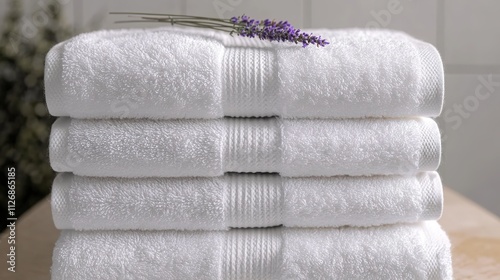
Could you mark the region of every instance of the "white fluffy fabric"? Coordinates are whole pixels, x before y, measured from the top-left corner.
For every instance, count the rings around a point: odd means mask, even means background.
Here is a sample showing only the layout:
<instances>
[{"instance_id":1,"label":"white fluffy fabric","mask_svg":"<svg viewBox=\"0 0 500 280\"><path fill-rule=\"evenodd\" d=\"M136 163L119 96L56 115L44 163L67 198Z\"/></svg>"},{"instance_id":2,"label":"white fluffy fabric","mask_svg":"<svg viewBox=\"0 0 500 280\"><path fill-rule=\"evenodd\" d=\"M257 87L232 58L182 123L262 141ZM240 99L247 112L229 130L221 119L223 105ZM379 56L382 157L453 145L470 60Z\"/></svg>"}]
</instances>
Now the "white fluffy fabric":
<instances>
[{"instance_id":1,"label":"white fluffy fabric","mask_svg":"<svg viewBox=\"0 0 500 280\"><path fill-rule=\"evenodd\" d=\"M289 43L271 43L249 38L233 37L221 32L195 29L161 28L160 29L99 31L80 35L53 47L46 57L45 72L46 98L51 115L79 118L151 118L160 119L183 118L219 118L225 116L271 116L317 118L352 118L372 116L398 117L405 116L438 116L442 108L444 88L443 67L439 53L432 45L416 40L403 33L394 31L353 29L341 30L307 30L330 40L330 45L323 48L312 46L305 48Z\"/></svg>"},{"instance_id":2,"label":"white fluffy fabric","mask_svg":"<svg viewBox=\"0 0 500 280\"><path fill-rule=\"evenodd\" d=\"M232 174L221 177L191 178L146 178L136 179L85 177L75 176L69 173L59 174L54 181L51 198L54 223L58 229L95 230L127 230L131 229L146 230L223 230L233 227L269 227L281 225L289 227L314 227L367 226L438 219L442 211L442 187L439 175L435 172L426 172L413 176L332 177L283 178L275 174Z\"/></svg>"},{"instance_id":3,"label":"white fluffy fabric","mask_svg":"<svg viewBox=\"0 0 500 280\"><path fill-rule=\"evenodd\" d=\"M53 256L52 279L107 279L208 279L213 280L252 279L433 279L452 279L450 244L448 238L436 222L363 228L317 229L292 229L282 228L215 231L63 231L55 247Z\"/></svg>"},{"instance_id":4,"label":"white fluffy fabric","mask_svg":"<svg viewBox=\"0 0 500 280\"><path fill-rule=\"evenodd\" d=\"M299 120L290 120L273 118L257 119L241 119L233 118L209 120L86 120L62 118L54 123L50 138L50 160L52 168L59 172L71 172L82 176L150 177L222 176L226 172L276 172L288 177L307 176L366 175L414 174L420 171L433 171L438 167L440 160L440 133L436 123L429 118L395 119Z\"/></svg>"}]
</instances>

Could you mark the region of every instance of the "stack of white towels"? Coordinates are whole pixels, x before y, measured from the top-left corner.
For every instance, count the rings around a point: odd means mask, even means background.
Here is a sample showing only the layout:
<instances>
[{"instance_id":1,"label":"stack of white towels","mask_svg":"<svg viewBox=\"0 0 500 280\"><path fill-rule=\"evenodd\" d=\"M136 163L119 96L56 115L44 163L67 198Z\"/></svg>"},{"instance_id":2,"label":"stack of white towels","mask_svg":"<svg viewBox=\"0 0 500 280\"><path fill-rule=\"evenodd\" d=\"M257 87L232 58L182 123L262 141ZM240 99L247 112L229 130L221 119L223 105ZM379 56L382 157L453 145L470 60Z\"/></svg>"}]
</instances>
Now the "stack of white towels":
<instances>
[{"instance_id":1,"label":"stack of white towels","mask_svg":"<svg viewBox=\"0 0 500 280\"><path fill-rule=\"evenodd\" d=\"M399 32L380 30L313 30L330 41L328 47L320 48L234 37L216 31L170 28L91 32L56 45L47 55L45 79L47 104L51 114L60 117L53 125L50 142L50 159L53 169L58 172L52 191L52 209L55 226L63 231L54 249L52 279L452 279L449 239L436 221L441 215L443 203L441 179L435 171L440 163L440 133L434 119L441 112L444 90L442 61L435 47Z\"/></svg>"}]
</instances>

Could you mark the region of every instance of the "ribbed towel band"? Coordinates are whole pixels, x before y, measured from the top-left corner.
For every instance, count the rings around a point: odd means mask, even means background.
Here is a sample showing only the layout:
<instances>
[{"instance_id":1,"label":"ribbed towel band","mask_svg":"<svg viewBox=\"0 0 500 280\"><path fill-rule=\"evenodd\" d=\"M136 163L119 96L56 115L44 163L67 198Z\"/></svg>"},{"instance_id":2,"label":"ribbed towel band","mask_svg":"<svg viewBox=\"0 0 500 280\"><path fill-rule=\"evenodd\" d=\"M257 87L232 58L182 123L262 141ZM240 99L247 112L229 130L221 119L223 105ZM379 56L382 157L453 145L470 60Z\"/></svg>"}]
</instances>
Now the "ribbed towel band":
<instances>
[{"instance_id":1,"label":"ribbed towel band","mask_svg":"<svg viewBox=\"0 0 500 280\"><path fill-rule=\"evenodd\" d=\"M226 162L225 170L235 172L262 172L263 169L269 172L279 172L281 139L279 124L277 118L250 119L226 118L227 136L226 153L225 164Z\"/></svg>"},{"instance_id":2,"label":"ribbed towel band","mask_svg":"<svg viewBox=\"0 0 500 280\"><path fill-rule=\"evenodd\" d=\"M274 51L270 49L244 48L227 48L224 54L222 71L223 95L223 110L225 115L234 116L268 116L278 114L277 109L277 89L278 91L277 76L276 55Z\"/></svg>"},{"instance_id":3,"label":"ribbed towel band","mask_svg":"<svg viewBox=\"0 0 500 280\"><path fill-rule=\"evenodd\" d=\"M222 279L234 280L269 279L280 279L280 266L282 262L282 239L280 227L275 229L257 230L259 229L237 230L228 231L225 236L225 247L222 251L224 254Z\"/></svg>"},{"instance_id":4,"label":"ribbed towel band","mask_svg":"<svg viewBox=\"0 0 500 280\"><path fill-rule=\"evenodd\" d=\"M275 176L252 174L232 174L228 176L228 183L227 190L228 194L226 204L228 208L228 227L253 227L257 225L264 227L274 226L282 224L283 198L283 191L281 177Z\"/></svg>"}]
</instances>

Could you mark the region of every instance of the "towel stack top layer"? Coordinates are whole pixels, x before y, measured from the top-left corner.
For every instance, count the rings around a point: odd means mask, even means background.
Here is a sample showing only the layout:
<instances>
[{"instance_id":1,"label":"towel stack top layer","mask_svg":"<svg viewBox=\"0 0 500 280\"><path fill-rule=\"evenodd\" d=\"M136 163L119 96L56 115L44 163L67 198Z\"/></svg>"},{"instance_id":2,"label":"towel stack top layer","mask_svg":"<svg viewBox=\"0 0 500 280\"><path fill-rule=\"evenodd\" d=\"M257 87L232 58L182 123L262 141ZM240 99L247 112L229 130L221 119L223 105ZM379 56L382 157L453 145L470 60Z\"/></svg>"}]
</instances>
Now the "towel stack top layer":
<instances>
[{"instance_id":1,"label":"towel stack top layer","mask_svg":"<svg viewBox=\"0 0 500 280\"><path fill-rule=\"evenodd\" d=\"M167 28L152 30L133 30L101 31L80 35L56 46L47 54L45 82L48 108L52 115L79 118L148 118L161 119L184 118L219 118L225 116L279 116L287 118L334 118L436 116L440 114L444 96L443 68L439 53L432 45L416 40L402 33L383 30L312 30L316 34L321 34L332 43L326 48L311 47L304 49L292 44L277 44L252 39L228 36L224 33L214 31Z\"/></svg>"}]
</instances>

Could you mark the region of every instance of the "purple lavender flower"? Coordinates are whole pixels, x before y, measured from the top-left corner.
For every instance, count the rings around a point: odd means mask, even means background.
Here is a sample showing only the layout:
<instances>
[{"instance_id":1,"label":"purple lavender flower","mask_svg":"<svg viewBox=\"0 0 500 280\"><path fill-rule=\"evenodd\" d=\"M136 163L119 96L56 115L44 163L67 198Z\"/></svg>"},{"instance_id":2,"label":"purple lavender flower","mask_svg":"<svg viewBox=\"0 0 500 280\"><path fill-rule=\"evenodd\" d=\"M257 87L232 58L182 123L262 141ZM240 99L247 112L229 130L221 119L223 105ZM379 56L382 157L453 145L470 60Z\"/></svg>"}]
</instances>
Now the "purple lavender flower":
<instances>
[{"instance_id":1,"label":"purple lavender flower","mask_svg":"<svg viewBox=\"0 0 500 280\"><path fill-rule=\"evenodd\" d=\"M138 16L140 20L124 21L119 22L164 22L178 25L213 29L228 32L232 35L236 34L239 36L252 38L256 37L263 40L282 42L292 42L296 44L301 43L303 47L314 45L323 47L330 43L321 37L306 33L296 28L287 21L278 21L266 19L262 21L256 20L244 15L227 19L223 19L195 16L182 15L160 14L130 13L110 13L113 14L127 14L133 16Z\"/></svg>"},{"instance_id":2,"label":"purple lavender flower","mask_svg":"<svg viewBox=\"0 0 500 280\"><path fill-rule=\"evenodd\" d=\"M262 40L287 42L302 43L303 48L309 46L307 45L325 46L330 43L328 41L317 36L303 32L296 28L286 21L278 21L266 19L263 21L259 21L251 19L244 15L239 17L232 17L230 21L234 26L234 31L232 32L244 37L257 37Z\"/></svg>"}]
</instances>

